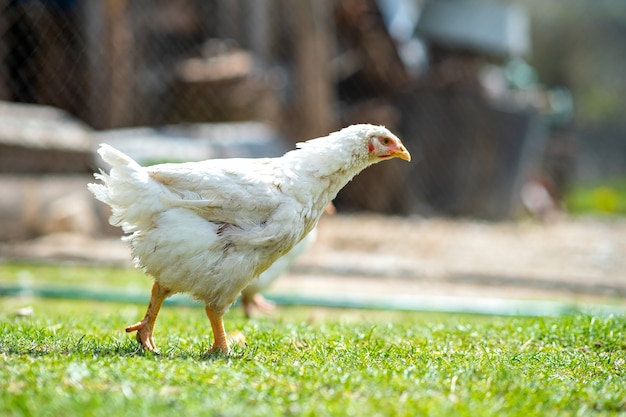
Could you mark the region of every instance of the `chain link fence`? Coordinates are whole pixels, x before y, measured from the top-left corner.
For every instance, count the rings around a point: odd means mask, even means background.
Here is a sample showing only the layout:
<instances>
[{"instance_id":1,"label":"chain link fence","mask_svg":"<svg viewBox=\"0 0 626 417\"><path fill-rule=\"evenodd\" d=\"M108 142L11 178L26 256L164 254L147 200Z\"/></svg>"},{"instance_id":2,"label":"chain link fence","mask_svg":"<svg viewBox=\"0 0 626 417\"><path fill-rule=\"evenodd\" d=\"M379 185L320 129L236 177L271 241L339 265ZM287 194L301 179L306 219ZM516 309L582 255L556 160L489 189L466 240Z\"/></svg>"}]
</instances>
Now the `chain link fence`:
<instances>
[{"instance_id":1,"label":"chain link fence","mask_svg":"<svg viewBox=\"0 0 626 417\"><path fill-rule=\"evenodd\" d=\"M491 4L484 7L492 17L481 23L495 33L495 45L479 35L473 43L447 37L444 29L454 23L454 10L432 10L432 5L420 1L330 0L313 1L259 0L111 0L95 2L73 0L5 1L0 4L0 100L51 106L68 112L98 138L113 131L126 143L135 140L130 128L149 127L158 136L163 126L185 127L227 123L238 124L254 121L271 130L290 147L297 141L321 135L351 123L383 123L400 136L416 159L412 164L382 164L364 172L341 193L336 204L340 210L363 210L402 214L440 214L501 219L517 216L522 209L522 188L531 180L552 191L554 179L567 178L568 138L560 142L564 151L552 155L552 171L546 176L546 156L554 147L541 114L553 111L543 105L550 92L526 89L525 96L512 93L502 66L509 58L526 54L530 37L523 12L509 5ZM210 130L181 128L174 136L200 137ZM509 45L503 40L509 31L519 40ZM509 18L522 25L518 28L501 24ZM466 16L472 16L472 9L456 10Z\"/></svg>"}]
</instances>

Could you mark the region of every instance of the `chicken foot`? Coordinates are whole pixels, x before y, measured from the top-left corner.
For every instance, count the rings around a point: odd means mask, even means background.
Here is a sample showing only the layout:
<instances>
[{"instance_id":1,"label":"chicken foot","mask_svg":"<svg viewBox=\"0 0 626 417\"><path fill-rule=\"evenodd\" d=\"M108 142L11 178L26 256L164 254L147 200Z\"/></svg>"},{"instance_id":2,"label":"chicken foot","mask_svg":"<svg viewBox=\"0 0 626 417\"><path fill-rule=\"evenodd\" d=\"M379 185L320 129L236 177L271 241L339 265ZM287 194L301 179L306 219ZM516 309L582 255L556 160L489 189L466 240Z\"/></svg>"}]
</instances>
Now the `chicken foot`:
<instances>
[{"instance_id":1,"label":"chicken foot","mask_svg":"<svg viewBox=\"0 0 626 417\"><path fill-rule=\"evenodd\" d=\"M153 331L155 323L157 317L163 302L170 294L170 290L168 290L159 285L159 283L155 281L152 288L151 298L144 318L140 321L130 326L126 327L125 331L129 333L137 330L136 339L142 348L151 352L158 354L160 353L155 344L153 338Z\"/></svg>"},{"instance_id":2,"label":"chicken foot","mask_svg":"<svg viewBox=\"0 0 626 417\"><path fill-rule=\"evenodd\" d=\"M214 343L207 353L210 354L220 352L225 355L228 355L230 350L222 319L223 313L216 311L212 309L207 305L205 309L207 316L211 324L212 329L214 338Z\"/></svg>"},{"instance_id":3,"label":"chicken foot","mask_svg":"<svg viewBox=\"0 0 626 417\"><path fill-rule=\"evenodd\" d=\"M268 300L259 293L257 293L251 296L247 295L243 295L241 300L244 310L245 316L249 318L253 316L255 308L262 313L267 314L271 314L277 309L274 303Z\"/></svg>"}]
</instances>

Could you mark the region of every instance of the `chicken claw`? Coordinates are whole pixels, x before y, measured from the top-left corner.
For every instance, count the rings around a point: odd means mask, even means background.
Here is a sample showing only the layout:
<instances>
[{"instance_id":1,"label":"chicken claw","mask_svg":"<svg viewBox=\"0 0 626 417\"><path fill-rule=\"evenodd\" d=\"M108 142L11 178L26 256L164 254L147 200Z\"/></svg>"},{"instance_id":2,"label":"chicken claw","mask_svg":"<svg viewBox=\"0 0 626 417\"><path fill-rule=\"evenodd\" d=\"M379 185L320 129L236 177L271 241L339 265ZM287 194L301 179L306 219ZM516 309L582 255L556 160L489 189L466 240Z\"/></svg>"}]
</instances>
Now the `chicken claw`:
<instances>
[{"instance_id":1,"label":"chicken claw","mask_svg":"<svg viewBox=\"0 0 626 417\"><path fill-rule=\"evenodd\" d=\"M272 302L268 300L259 293L257 293L250 297L246 295L242 297L242 303L245 315L245 316L249 318L253 316L255 309L264 314L269 314L273 313L276 309L276 305Z\"/></svg>"},{"instance_id":2,"label":"chicken claw","mask_svg":"<svg viewBox=\"0 0 626 417\"><path fill-rule=\"evenodd\" d=\"M158 354L160 353L155 344L153 337L153 329L159 312L163 302L169 295L170 291L163 288L155 281L152 290L151 298L144 318L140 321L125 328L126 333L137 331L136 339L142 348L148 351Z\"/></svg>"},{"instance_id":3,"label":"chicken claw","mask_svg":"<svg viewBox=\"0 0 626 417\"><path fill-rule=\"evenodd\" d=\"M135 331L137 331L136 338L142 348L148 351L152 352L156 354L160 354L160 351L156 347L153 338L153 329L150 327L145 319L130 326L126 327L125 331L128 333Z\"/></svg>"}]
</instances>

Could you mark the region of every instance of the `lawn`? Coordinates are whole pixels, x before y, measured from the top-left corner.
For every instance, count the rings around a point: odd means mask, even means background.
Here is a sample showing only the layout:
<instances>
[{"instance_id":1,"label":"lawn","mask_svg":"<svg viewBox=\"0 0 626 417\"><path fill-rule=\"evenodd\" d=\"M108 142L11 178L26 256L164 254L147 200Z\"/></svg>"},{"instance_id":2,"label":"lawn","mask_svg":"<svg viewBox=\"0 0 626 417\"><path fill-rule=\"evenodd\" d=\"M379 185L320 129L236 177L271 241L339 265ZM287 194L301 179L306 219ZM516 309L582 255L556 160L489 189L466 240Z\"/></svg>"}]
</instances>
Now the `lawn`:
<instances>
[{"instance_id":1,"label":"lawn","mask_svg":"<svg viewBox=\"0 0 626 417\"><path fill-rule=\"evenodd\" d=\"M17 297L0 297L0 416L89 416L154 415L268 416L285 415L310 416L451 416L626 415L626 317L579 315L547 318L502 317L298 308L282 308L276 316L246 320L236 308L226 315L227 331L242 330L248 345L236 346L230 357L204 355L211 343L209 325L202 308L165 306L157 324L155 339L162 352L161 356L139 352L132 336L124 333L123 328L143 315L144 304ZM77 268L59 273L69 281L99 277L114 286L123 286L126 271ZM42 275L54 276L55 267L0 266L0 283L24 278L27 270L36 271L28 280L45 281ZM22 315L24 307L33 308Z\"/></svg>"}]
</instances>

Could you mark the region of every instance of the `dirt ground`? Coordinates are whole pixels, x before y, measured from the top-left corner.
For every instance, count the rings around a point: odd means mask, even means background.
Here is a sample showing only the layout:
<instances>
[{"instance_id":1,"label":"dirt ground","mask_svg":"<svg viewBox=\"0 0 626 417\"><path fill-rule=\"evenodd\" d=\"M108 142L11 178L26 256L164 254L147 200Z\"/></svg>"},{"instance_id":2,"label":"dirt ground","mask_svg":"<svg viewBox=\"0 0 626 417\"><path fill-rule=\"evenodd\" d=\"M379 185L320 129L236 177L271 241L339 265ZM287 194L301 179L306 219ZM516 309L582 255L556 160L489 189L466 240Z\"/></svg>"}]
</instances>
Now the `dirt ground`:
<instances>
[{"instance_id":1,"label":"dirt ground","mask_svg":"<svg viewBox=\"0 0 626 417\"><path fill-rule=\"evenodd\" d=\"M299 262L295 271L314 271L321 266L330 274L349 276L368 275L370 281L381 278L389 282L380 289L402 290L421 294L537 298L566 297L576 299L610 298L626 300L626 219L600 220L596 219L562 220L547 224L532 222L512 223L490 223L464 220L454 221L442 219L413 219L373 216L326 217L320 224L318 242Z\"/></svg>"},{"instance_id":2,"label":"dirt ground","mask_svg":"<svg viewBox=\"0 0 626 417\"><path fill-rule=\"evenodd\" d=\"M273 294L338 295L356 294L434 297L486 299L490 298L505 299L564 300L568 302L607 302L620 305L626 305L626 219L562 219L551 223L523 222L488 223L479 221L388 217L375 215L336 215L323 218L319 226L318 239L296 262L288 273L277 280L270 289ZM0 257L6 259L25 259L41 261L72 261L115 264L130 264L128 247L117 238L95 239L77 234L56 234L25 242L0 244Z\"/></svg>"}]
</instances>

